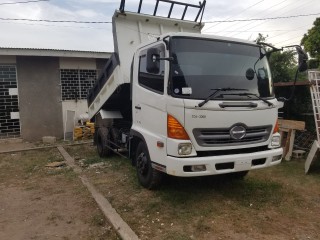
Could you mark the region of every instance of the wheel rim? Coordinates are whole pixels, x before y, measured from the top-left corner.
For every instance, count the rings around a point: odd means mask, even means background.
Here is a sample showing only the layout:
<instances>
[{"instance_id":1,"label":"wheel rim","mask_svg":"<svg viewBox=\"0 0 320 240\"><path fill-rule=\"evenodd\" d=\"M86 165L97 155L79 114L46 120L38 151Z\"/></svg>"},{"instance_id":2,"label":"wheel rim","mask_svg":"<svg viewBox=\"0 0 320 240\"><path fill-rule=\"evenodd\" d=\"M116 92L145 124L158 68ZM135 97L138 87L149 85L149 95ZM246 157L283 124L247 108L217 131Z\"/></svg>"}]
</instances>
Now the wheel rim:
<instances>
[{"instance_id":1,"label":"wheel rim","mask_svg":"<svg viewBox=\"0 0 320 240\"><path fill-rule=\"evenodd\" d=\"M148 160L146 154L143 152L141 152L138 157L137 160L137 166L138 170L141 175L146 175L148 170Z\"/></svg>"}]
</instances>

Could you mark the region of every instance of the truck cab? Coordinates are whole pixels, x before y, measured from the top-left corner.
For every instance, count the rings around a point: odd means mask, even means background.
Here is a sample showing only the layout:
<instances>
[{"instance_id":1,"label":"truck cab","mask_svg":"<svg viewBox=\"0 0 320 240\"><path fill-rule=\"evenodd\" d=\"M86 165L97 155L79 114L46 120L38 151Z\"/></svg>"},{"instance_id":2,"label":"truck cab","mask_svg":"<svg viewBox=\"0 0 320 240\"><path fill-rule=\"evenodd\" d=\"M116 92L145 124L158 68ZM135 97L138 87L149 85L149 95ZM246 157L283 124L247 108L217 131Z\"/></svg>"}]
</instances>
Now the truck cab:
<instances>
[{"instance_id":1,"label":"truck cab","mask_svg":"<svg viewBox=\"0 0 320 240\"><path fill-rule=\"evenodd\" d=\"M143 140L150 161L153 168L171 175L187 177L241 172L243 174L250 170L276 165L281 162L282 152L277 124L278 108L282 105L275 99L271 74L267 59L263 48L252 42L235 39L191 33L172 33L162 36L153 43L140 47L134 55L132 74L132 120L131 135ZM142 168L141 173L147 173L146 164L142 164L143 160L137 153L136 165Z\"/></svg>"}]
</instances>

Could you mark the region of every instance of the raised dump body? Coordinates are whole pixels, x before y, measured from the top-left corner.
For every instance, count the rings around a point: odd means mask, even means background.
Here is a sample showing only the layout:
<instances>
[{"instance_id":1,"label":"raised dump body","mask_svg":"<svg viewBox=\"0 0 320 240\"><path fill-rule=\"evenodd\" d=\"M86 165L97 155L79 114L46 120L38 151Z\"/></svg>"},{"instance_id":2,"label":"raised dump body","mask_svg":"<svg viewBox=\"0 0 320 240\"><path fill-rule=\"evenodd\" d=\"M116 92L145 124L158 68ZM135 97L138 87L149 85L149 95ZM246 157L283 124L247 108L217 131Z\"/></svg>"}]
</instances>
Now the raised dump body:
<instances>
[{"instance_id":1,"label":"raised dump body","mask_svg":"<svg viewBox=\"0 0 320 240\"><path fill-rule=\"evenodd\" d=\"M159 36L171 32L179 32L200 33L203 24L196 22L169 18L152 15L146 15L139 13L123 12L116 10L112 19L114 44L115 52L106 64L95 85L88 94L89 117L92 118L102 109L110 111L119 111L125 115L130 115L130 111L127 109L130 105L130 68L134 53L139 45L143 44L146 45L150 42L154 42Z\"/></svg>"}]
</instances>

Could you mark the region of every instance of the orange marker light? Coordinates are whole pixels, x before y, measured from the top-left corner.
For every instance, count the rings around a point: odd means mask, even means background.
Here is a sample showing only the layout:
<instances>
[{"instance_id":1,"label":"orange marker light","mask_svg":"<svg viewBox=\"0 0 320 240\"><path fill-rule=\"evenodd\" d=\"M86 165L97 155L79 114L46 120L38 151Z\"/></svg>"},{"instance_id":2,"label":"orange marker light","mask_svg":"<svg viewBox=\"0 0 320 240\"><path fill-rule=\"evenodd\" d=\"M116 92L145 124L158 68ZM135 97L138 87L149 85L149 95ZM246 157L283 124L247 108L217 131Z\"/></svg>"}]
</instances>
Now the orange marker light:
<instances>
[{"instance_id":1,"label":"orange marker light","mask_svg":"<svg viewBox=\"0 0 320 240\"><path fill-rule=\"evenodd\" d=\"M188 140L190 139L184 128L179 122L178 120L177 120L172 116L168 114L167 121L167 134L169 138L184 140Z\"/></svg>"},{"instance_id":2,"label":"orange marker light","mask_svg":"<svg viewBox=\"0 0 320 240\"><path fill-rule=\"evenodd\" d=\"M274 130L273 133L278 133L279 131L279 126L278 119L275 124Z\"/></svg>"}]
</instances>

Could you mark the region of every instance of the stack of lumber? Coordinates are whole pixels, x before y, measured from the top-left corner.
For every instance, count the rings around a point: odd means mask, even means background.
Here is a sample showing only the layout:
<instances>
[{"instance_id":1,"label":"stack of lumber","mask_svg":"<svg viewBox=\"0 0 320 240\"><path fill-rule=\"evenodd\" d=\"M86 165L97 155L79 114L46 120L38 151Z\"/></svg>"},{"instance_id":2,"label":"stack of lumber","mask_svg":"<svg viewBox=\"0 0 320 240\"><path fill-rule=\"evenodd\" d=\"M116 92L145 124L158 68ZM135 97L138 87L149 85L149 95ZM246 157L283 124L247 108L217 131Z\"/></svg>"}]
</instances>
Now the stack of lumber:
<instances>
[{"instance_id":1,"label":"stack of lumber","mask_svg":"<svg viewBox=\"0 0 320 240\"><path fill-rule=\"evenodd\" d=\"M302 131L305 130L305 122L301 121L279 119L279 125L282 141L284 150L283 155L287 161L291 160L293 149L293 145L294 143L296 130Z\"/></svg>"}]
</instances>

